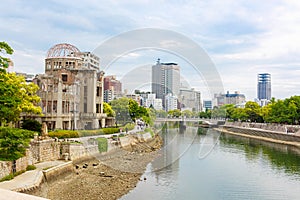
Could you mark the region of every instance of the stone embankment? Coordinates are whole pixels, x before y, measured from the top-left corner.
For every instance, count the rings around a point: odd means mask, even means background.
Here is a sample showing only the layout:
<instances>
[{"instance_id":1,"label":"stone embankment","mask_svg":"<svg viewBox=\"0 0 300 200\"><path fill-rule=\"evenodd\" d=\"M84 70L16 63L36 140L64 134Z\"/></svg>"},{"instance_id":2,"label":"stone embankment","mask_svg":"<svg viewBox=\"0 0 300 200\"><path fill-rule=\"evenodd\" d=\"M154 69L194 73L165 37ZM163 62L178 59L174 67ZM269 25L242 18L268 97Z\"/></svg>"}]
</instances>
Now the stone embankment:
<instances>
[{"instance_id":1,"label":"stone embankment","mask_svg":"<svg viewBox=\"0 0 300 200\"><path fill-rule=\"evenodd\" d=\"M134 188L139 181L144 181L147 179L141 176L145 170L148 163L152 161L157 155L157 150L161 148L162 142L161 137L156 135L155 137L143 142L139 141L136 137L129 136L131 142L127 145L120 148L116 148L107 153L98 156L92 159L82 162L74 162L74 172L66 176L55 181L52 181L46 184L43 191L39 194L35 193L37 195L52 199L61 199L65 200L82 199L118 199Z\"/></svg>"},{"instance_id":2,"label":"stone embankment","mask_svg":"<svg viewBox=\"0 0 300 200\"><path fill-rule=\"evenodd\" d=\"M300 131L299 127L295 126L288 126L272 124L247 123L235 122L226 122L225 125L224 125L219 128L215 128L220 131L231 134L238 135L246 137L258 139L266 141L278 143L282 144L286 144L295 146L300 147Z\"/></svg>"}]
</instances>

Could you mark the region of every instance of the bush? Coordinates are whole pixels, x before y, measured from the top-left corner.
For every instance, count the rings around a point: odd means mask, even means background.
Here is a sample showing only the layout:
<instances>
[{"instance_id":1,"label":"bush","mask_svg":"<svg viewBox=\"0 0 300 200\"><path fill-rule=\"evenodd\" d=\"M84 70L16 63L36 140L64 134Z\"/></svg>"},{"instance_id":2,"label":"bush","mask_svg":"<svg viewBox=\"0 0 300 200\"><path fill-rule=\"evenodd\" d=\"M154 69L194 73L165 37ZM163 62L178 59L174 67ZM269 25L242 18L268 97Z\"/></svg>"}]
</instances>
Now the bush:
<instances>
[{"instance_id":1,"label":"bush","mask_svg":"<svg viewBox=\"0 0 300 200\"><path fill-rule=\"evenodd\" d=\"M21 157L25 156L26 147L28 147L31 138L33 138L35 132L27 130L14 128L4 127L0 127L0 160L16 160Z\"/></svg>"},{"instance_id":2,"label":"bush","mask_svg":"<svg viewBox=\"0 0 300 200\"><path fill-rule=\"evenodd\" d=\"M41 133L42 129L42 124L39 122L35 120L31 119L25 119L24 121L23 119L22 128L24 129L34 131Z\"/></svg>"},{"instance_id":3,"label":"bush","mask_svg":"<svg viewBox=\"0 0 300 200\"><path fill-rule=\"evenodd\" d=\"M103 152L107 152L108 147L107 140L106 138L97 138L98 144L98 149L100 153Z\"/></svg>"},{"instance_id":4,"label":"bush","mask_svg":"<svg viewBox=\"0 0 300 200\"><path fill-rule=\"evenodd\" d=\"M6 176L1 179L0 178L0 182L12 180L14 177L19 175L25 172L25 170L20 170L22 171L19 171L15 173L10 173L10 174Z\"/></svg>"},{"instance_id":5,"label":"bush","mask_svg":"<svg viewBox=\"0 0 300 200\"><path fill-rule=\"evenodd\" d=\"M79 135L78 131L68 130L54 130L56 131L52 131L47 134L51 137L56 137L60 139L67 138L78 138L79 136Z\"/></svg>"},{"instance_id":6,"label":"bush","mask_svg":"<svg viewBox=\"0 0 300 200\"><path fill-rule=\"evenodd\" d=\"M12 180L14 178L14 174L10 173L10 174L6 176L1 179L0 178L0 182Z\"/></svg>"},{"instance_id":7,"label":"bush","mask_svg":"<svg viewBox=\"0 0 300 200\"><path fill-rule=\"evenodd\" d=\"M36 168L36 166L32 165L28 165L26 169L26 171L35 170Z\"/></svg>"},{"instance_id":8,"label":"bush","mask_svg":"<svg viewBox=\"0 0 300 200\"><path fill-rule=\"evenodd\" d=\"M102 129L104 134L111 134L120 132L120 128L116 128L110 127L112 128L104 128Z\"/></svg>"}]
</instances>

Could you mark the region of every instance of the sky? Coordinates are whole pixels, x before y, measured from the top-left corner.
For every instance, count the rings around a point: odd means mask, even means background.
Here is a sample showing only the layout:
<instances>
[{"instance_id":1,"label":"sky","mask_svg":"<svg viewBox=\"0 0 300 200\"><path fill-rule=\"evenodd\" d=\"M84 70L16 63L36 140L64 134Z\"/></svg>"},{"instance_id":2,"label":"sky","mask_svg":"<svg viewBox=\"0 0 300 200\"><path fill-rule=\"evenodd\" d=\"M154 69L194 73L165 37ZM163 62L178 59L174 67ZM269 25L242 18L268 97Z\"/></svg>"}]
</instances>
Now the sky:
<instances>
[{"instance_id":1,"label":"sky","mask_svg":"<svg viewBox=\"0 0 300 200\"><path fill-rule=\"evenodd\" d=\"M246 100L253 100L257 95L257 73L271 73L272 91L272 96L278 99L287 98L294 95L299 95L300 81L300 2L296 0L285 1L281 0L250 1L242 0L212 0L208 1L200 0L171 0L167 1L159 0L117 0L104 1L88 0L84 1L74 0L51 0L47 1L33 0L3 0L0 9L0 40L5 41L14 49L14 54L10 57L14 61L14 71L37 74L44 72L44 60L49 49L57 43L68 43L76 46L82 51L93 51L110 39L131 31L150 28L161 29L177 33L189 39L202 48L214 65L222 82L225 91L239 91L246 96ZM189 86L201 91L203 95L202 99L210 98L206 79L212 80L196 70L189 60L169 50L151 47L147 48L134 49L124 53L108 66L100 66L107 76L113 74L125 82L123 88L136 89L146 88L150 85L151 67L160 58L162 62L175 62L180 65L182 79ZM175 39L162 41L164 47L183 45ZM155 39L149 34L149 40L155 43ZM124 44L120 43L112 47L119 48ZM102 55L98 56L102 59Z\"/></svg>"}]
</instances>

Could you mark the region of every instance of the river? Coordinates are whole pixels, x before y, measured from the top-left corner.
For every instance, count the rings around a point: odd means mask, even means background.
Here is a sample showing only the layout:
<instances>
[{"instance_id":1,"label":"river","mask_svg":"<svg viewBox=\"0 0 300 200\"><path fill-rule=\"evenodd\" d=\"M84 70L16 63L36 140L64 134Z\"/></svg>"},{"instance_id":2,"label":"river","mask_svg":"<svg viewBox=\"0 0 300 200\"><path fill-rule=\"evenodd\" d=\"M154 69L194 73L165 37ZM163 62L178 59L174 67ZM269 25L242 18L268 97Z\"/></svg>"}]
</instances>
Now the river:
<instances>
[{"instance_id":1,"label":"river","mask_svg":"<svg viewBox=\"0 0 300 200\"><path fill-rule=\"evenodd\" d=\"M205 134L201 128L199 135L199 130L195 127L187 127L185 131L170 125L161 130L161 134L165 143L158 158L148 165L147 169L137 187L129 193L121 198L121 200L155 199L164 200L170 199L175 200L197 200L202 199L207 200L211 199L213 200L226 199L230 200L241 199L277 200L290 199L300 199L300 158L299 149L290 146L271 143L221 133L210 129Z\"/></svg>"}]
</instances>

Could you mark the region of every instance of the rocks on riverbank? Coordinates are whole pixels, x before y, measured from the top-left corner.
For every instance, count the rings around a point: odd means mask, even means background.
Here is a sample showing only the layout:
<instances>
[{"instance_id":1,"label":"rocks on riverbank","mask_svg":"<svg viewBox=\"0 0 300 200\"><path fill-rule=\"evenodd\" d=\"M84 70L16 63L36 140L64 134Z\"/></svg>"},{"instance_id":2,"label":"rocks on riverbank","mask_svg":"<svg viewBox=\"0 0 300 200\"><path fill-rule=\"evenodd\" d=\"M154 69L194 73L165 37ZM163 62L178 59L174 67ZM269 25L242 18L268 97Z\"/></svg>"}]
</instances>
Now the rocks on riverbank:
<instances>
[{"instance_id":1,"label":"rocks on riverbank","mask_svg":"<svg viewBox=\"0 0 300 200\"><path fill-rule=\"evenodd\" d=\"M134 188L138 182L148 163L152 161L156 156L156 150L159 149L162 144L162 140L158 135L155 138L147 142L134 144L127 147L114 150L91 160L74 164L74 173L71 174L61 179L46 184L43 194L44 197L52 199L62 199L66 200L70 199L117 199L124 195Z\"/></svg>"}]
</instances>

